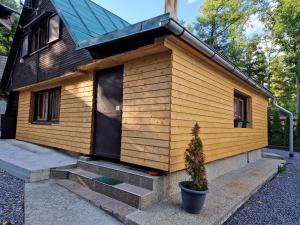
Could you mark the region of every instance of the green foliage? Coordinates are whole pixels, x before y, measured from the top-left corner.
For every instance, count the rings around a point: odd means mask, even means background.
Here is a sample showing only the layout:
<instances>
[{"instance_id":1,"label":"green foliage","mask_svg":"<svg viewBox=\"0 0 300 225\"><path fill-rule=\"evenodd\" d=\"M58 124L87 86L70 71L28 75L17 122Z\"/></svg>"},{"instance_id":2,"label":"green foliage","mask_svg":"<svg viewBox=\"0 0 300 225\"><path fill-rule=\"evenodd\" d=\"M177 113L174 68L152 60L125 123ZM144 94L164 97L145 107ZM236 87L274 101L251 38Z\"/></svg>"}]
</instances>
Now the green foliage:
<instances>
[{"instance_id":1,"label":"green foliage","mask_svg":"<svg viewBox=\"0 0 300 225\"><path fill-rule=\"evenodd\" d=\"M188 148L185 153L185 163L187 172L190 176L191 177L191 181L188 188L192 189L193 190L204 191L208 189L208 183L206 175L205 162L205 157L203 151L203 147L202 142L199 136L200 130L198 123L196 123L192 130L193 139L191 141Z\"/></svg>"},{"instance_id":2,"label":"green foliage","mask_svg":"<svg viewBox=\"0 0 300 225\"><path fill-rule=\"evenodd\" d=\"M9 54L10 48L12 44L13 39L17 26L18 22L18 18L14 23L12 30L8 30L8 29L2 26L0 28L0 55L2 55L6 56ZM13 9L18 10L20 9L20 5L14 0L0 0L0 2Z\"/></svg>"},{"instance_id":3,"label":"green foliage","mask_svg":"<svg viewBox=\"0 0 300 225\"><path fill-rule=\"evenodd\" d=\"M295 138L294 143L295 147L299 147L300 149L300 111L298 114L298 121L295 132L294 137Z\"/></svg>"},{"instance_id":4,"label":"green foliage","mask_svg":"<svg viewBox=\"0 0 300 225\"><path fill-rule=\"evenodd\" d=\"M268 144L271 145L271 138L272 132L271 131L272 127L271 122L271 108L268 108Z\"/></svg>"},{"instance_id":5,"label":"green foliage","mask_svg":"<svg viewBox=\"0 0 300 225\"><path fill-rule=\"evenodd\" d=\"M222 53L262 85L271 90L278 100L279 104L291 111L296 112L296 100L298 95L298 110L300 106L300 42L300 6L299 1L291 0L230 0L226 1L220 0L204 0L203 4L200 9L200 15L197 19L197 23L192 27L195 34L201 39ZM250 20L254 17L263 22L263 27L260 33L254 36L249 35L245 32ZM299 77L299 84L296 86L296 78Z\"/></svg>"},{"instance_id":6,"label":"green foliage","mask_svg":"<svg viewBox=\"0 0 300 225\"><path fill-rule=\"evenodd\" d=\"M282 146L283 142L283 132L281 123L280 118L280 114L278 110L274 110L273 115L273 122L271 130L272 133L271 138L271 145L278 146Z\"/></svg>"},{"instance_id":7,"label":"green foliage","mask_svg":"<svg viewBox=\"0 0 300 225\"><path fill-rule=\"evenodd\" d=\"M284 164L282 164L278 166L278 173L282 173L286 171L286 168Z\"/></svg>"},{"instance_id":8,"label":"green foliage","mask_svg":"<svg viewBox=\"0 0 300 225\"><path fill-rule=\"evenodd\" d=\"M283 142L283 146L289 146L290 138L290 120L289 116L287 116L285 121L284 132Z\"/></svg>"}]
</instances>

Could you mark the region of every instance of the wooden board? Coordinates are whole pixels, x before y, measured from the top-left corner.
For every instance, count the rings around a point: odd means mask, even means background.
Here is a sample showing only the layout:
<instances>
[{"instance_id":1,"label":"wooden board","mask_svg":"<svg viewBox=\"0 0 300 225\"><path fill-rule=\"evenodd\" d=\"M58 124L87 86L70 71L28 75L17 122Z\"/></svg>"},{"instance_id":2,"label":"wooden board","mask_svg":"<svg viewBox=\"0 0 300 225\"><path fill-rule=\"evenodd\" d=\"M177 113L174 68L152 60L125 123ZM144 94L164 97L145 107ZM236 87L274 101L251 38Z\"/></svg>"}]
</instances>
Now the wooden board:
<instances>
[{"instance_id":1,"label":"wooden board","mask_svg":"<svg viewBox=\"0 0 300 225\"><path fill-rule=\"evenodd\" d=\"M167 171L169 170L170 129L170 106L171 90L171 52L166 52L135 59L125 64L124 79L124 85L122 131L121 161Z\"/></svg>"},{"instance_id":2,"label":"wooden board","mask_svg":"<svg viewBox=\"0 0 300 225\"><path fill-rule=\"evenodd\" d=\"M59 80L55 84L55 80L51 82L51 85L39 85L28 90L20 91L19 108L18 115L16 139L31 142L83 154L91 154L91 140L92 118L93 86L93 74L78 77L63 81ZM61 99L59 124L45 125L32 124L29 117L31 105L30 104L31 100L30 100L32 91L35 91L52 87L58 87L61 86Z\"/></svg>"},{"instance_id":3,"label":"wooden board","mask_svg":"<svg viewBox=\"0 0 300 225\"><path fill-rule=\"evenodd\" d=\"M170 169L171 172L181 170L185 168L184 161L184 153L191 138L191 128L197 121L201 128L201 138L203 142L207 162L217 160L260 148L266 146L268 142L267 138L267 98L257 91L231 74L223 68L175 37L167 37L165 45L172 50L172 83L171 104ZM234 89L241 91L252 98L252 128L246 129L242 129L234 128L233 120L234 116Z\"/></svg>"}]
</instances>

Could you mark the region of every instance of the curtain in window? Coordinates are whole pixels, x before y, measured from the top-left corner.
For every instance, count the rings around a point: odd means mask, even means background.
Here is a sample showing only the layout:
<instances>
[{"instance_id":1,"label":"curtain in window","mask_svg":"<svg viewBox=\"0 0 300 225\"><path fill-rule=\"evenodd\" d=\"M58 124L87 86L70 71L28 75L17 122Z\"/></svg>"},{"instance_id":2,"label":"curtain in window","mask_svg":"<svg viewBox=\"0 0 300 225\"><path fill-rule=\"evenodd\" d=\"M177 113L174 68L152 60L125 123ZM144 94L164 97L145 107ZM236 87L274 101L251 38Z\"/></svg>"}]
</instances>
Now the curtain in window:
<instances>
[{"instance_id":1,"label":"curtain in window","mask_svg":"<svg viewBox=\"0 0 300 225\"><path fill-rule=\"evenodd\" d=\"M60 19L58 15L54 16L49 19L49 30L48 32L49 36L49 40L47 41L51 42L55 41L59 39L60 31Z\"/></svg>"}]
</instances>

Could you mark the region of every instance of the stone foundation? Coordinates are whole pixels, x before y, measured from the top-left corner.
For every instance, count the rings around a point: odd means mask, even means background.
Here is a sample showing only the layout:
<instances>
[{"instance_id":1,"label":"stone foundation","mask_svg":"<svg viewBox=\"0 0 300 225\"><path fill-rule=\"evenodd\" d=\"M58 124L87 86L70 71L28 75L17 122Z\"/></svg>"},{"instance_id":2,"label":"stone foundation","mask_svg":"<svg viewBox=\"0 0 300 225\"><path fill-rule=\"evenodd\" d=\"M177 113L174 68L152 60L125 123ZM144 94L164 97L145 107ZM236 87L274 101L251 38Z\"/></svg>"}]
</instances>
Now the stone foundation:
<instances>
[{"instance_id":1,"label":"stone foundation","mask_svg":"<svg viewBox=\"0 0 300 225\"><path fill-rule=\"evenodd\" d=\"M218 160L212 162L207 164L206 167L208 179L209 182L218 177L233 170L235 170L241 168L245 166L249 163L252 163L259 159L261 159L262 149L258 149L253 151L252 151L234 156ZM190 179L184 170L168 174L164 179L165 193L167 196L176 193L180 191L178 184L180 181L184 181Z\"/></svg>"}]
</instances>

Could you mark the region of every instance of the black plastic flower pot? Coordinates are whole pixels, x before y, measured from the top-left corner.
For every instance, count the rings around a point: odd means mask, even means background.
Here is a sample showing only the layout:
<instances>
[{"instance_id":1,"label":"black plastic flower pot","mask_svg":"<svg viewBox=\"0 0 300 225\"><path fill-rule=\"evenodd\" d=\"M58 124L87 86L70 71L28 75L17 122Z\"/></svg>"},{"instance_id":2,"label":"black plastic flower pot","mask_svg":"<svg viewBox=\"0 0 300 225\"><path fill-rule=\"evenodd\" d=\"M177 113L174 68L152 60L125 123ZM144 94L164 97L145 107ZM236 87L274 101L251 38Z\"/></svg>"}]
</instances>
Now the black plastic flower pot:
<instances>
[{"instance_id":1,"label":"black plastic flower pot","mask_svg":"<svg viewBox=\"0 0 300 225\"><path fill-rule=\"evenodd\" d=\"M182 202L182 206L185 211L192 214L199 214L204 205L205 199L208 192L208 190L204 191L198 191L189 189L185 186L187 186L187 182L185 181L179 183L179 187L181 188Z\"/></svg>"},{"instance_id":2,"label":"black plastic flower pot","mask_svg":"<svg viewBox=\"0 0 300 225\"><path fill-rule=\"evenodd\" d=\"M247 128L249 122L247 121L243 121L242 129L243 128Z\"/></svg>"}]
</instances>

